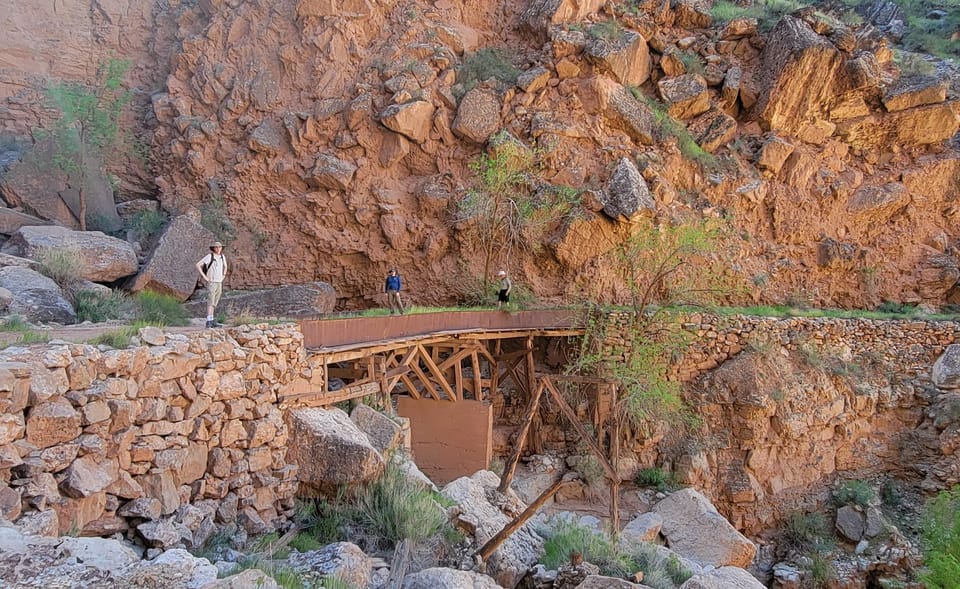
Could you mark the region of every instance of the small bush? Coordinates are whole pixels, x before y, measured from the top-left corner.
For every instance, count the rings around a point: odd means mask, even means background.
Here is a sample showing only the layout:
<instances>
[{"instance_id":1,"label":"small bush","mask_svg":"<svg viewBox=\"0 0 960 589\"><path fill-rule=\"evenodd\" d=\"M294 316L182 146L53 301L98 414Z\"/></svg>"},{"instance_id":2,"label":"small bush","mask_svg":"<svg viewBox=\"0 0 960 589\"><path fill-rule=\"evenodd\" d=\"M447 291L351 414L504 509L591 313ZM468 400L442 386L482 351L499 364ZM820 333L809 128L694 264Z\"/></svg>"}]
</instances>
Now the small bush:
<instances>
[{"instance_id":1,"label":"small bush","mask_svg":"<svg viewBox=\"0 0 960 589\"><path fill-rule=\"evenodd\" d=\"M505 50L494 48L484 48L466 56L457 71L459 84L463 85L463 91L467 92L481 82L491 79L495 79L504 84L511 85L515 84L520 72L511 62Z\"/></svg>"},{"instance_id":2,"label":"small bush","mask_svg":"<svg viewBox=\"0 0 960 589\"><path fill-rule=\"evenodd\" d=\"M46 333L34 331L24 331L18 340L18 343L25 345L41 343L46 343L50 341L50 335Z\"/></svg>"},{"instance_id":3,"label":"small bush","mask_svg":"<svg viewBox=\"0 0 960 589\"><path fill-rule=\"evenodd\" d=\"M588 34L595 39L601 39L610 42L618 41L623 34L624 30L623 26L615 20L609 20L603 22L592 24L587 30Z\"/></svg>"},{"instance_id":4,"label":"small bush","mask_svg":"<svg viewBox=\"0 0 960 589\"><path fill-rule=\"evenodd\" d=\"M236 236L236 228L228 216L226 204L219 186L211 181L211 197L200 205L201 219L201 225L213 233L218 241L228 244L235 240Z\"/></svg>"},{"instance_id":5,"label":"small bush","mask_svg":"<svg viewBox=\"0 0 960 589\"><path fill-rule=\"evenodd\" d=\"M855 504L865 508L876 500L876 492L867 482L860 480L845 481L834 493L834 502L839 506Z\"/></svg>"},{"instance_id":6,"label":"small bush","mask_svg":"<svg viewBox=\"0 0 960 589\"><path fill-rule=\"evenodd\" d=\"M830 526L825 516L819 513L798 513L790 514L784 525L783 532L784 542L791 548L800 551L818 550L831 544L832 534Z\"/></svg>"},{"instance_id":7,"label":"small bush","mask_svg":"<svg viewBox=\"0 0 960 589\"><path fill-rule=\"evenodd\" d=\"M938 496L928 503L923 512L921 521L922 541L924 556L924 568L919 577L928 589L957 589L957 581L960 577L960 486L956 486L951 490L941 492Z\"/></svg>"},{"instance_id":8,"label":"small bush","mask_svg":"<svg viewBox=\"0 0 960 589\"><path fill-rule=\"evenodd\" d=\"M368 535L375 539L394 545L405 539L418 544L440 533L446 522L446 516L434 500L430 493L411 487L402 471L391 463L381 477L360 491L354 499L356 523L360 525Z\"/></svg>"},{"instance_id":9,"label":"small bush","mask_svg":"<svg viewBox=\"0 0 960 589\"><path fill-rule=\"evenodd\" d=\"M76 284L82 280L82 259L78 251L71 249L59 249L45 248L38 251L34 258L37 263L37 270L55 282L63 289L68 292L74 290Z\"/></svg>"},{"instance_id":10,"label":"small bush","mask_svg":"<svg viewBox=\"0 0 960 589\"><path fill-rule=\"evenodd\" d=\"M714 170L719 168L721 163L714 155L707 152L700 147L691 133L684 124L669 115L666 105L660 101L642 94L638 88L631 88L632 92L637 99L645 103L651 110L654 116L654 127L653 131L656 139L661 142L674 138L681 153L685 158L697 164L706 170Z\"/></svg>"},{"instance_id":11,"label":"small bush","mask_svg":"<svg viewBox=\"0 0 960 589\"><path fill-rule=\"evenodd\" d=\"M636 485L654 487L663 492L669 492L677 489L681 486L677 482L673 473L657 467L644 468L639 471L635 479Z\"/></svg>"},{"instance_id":12,"label":"small bush","mask_svg":"<svg viewBox=\"0 0 960 589\"><path fill-rule=\"evenodd\" d=\"M892 508L896 508L900 507L903 501L903 496L895 481L891 479L886 479L881 486L880 495L883 505Z\"/></svg>"},{"instance_id":13,"label":"small bush","mask_svg":"<svg viewBox=\"0 0 960 589\"><path fill-rule=\"evenodd\" d=\"M597 531L569 521L562 520L553 524L549 529L544 531L546 538L544 546L544 554L540 562L549 569L556 569L561 565L569 563L572 554L578 553L582 555L584 560L600 567L601 573L609 576L624 577L639 570L639 564L628 554L622 553L612 541Z\"/></svg>"},{"instance_id":14,"label":"small bush","mask_svg":"<svg viewBox=\"0 0 960 589\"><path fill-rule=\"evenodd\" d=\"M189 323L187 312L183 305L173 297L150 291L142 291L136 295L137 318L145 322L163 326L183 326Z\"/></svg>"},{"instance_id":15,"label":"small bush","mask_svg":"<svg viewBox=\"0 0 960 589\"><path fill-rule=\"evenodd\" d=\"M128 347L133 336L137 334L137 329L133 326L125 326L125 327L98 335L89 341L92 345L105 345L113 348L120 349Z\"/></svg>"},{"instance_id":16,"label":"small bush","mask_svg":"<svg viewBox=\"0 0 960 589\"><path fill-rule=\"evenodd\" d=\"M832 560L829 556L818 552L809 555L810 561L809 569L811 584L814 589L824 589L830 585L830 583L836 579L836 570Z\"/></svg>"},{"instance_id":17,"label":"small bush","mask_svg":"<svg viewBox=\"0 0 960 589\"><path fill-rule=\"evenodd\" d=\"M0 332L22 332L30 330L32 327L23 317L15 315L7 318L0 322Z\"/></svg>"},{"instance_id":18,"label":"small bush","mask_svg":"<svg viewBox=\"0 0 960 589\"><path fill-rule=\"evenodd\" d=\"M575 469L586 483L590 486L595 486L603 482L605 475L604 469L600 461L596 457L591 454L587 454L579 456Z\"/></svg>"},{"instance_id":19,"label":"small bush","mask_svg":"<svg viewBox=\"0 0 960 589\"><path fill-rule=\"evenodd\" d=\"M687 73L703 75L705 71L704 65L699 55L691 52L681 52L678 57L683 64Z\"/></svg>"},{"instance_id":20,"label":"small bush","mask_svg":"<svg viewBox=\"0 0 960 589\"><path fill-rule=\"evenodd\" d=\"M78 324L87 321L98 323L121 318L126 302L126 296L120 291L114 291L109 294L104 294L97 291L79 291L74 296L74 305Z\"/></svg>"},{"instance_id":21,"label":"small bush","mask_svg":"<svg viewBox=\"0 0 960 589\"><path fill-rule=\"evenodd\" d=\"M161 211L157 210L146 210L135 213L127 222L127 228L133 230L143 239L148 239L158 232L164 225L167 220L167 215Z\"/></svg>"}]
</instances>

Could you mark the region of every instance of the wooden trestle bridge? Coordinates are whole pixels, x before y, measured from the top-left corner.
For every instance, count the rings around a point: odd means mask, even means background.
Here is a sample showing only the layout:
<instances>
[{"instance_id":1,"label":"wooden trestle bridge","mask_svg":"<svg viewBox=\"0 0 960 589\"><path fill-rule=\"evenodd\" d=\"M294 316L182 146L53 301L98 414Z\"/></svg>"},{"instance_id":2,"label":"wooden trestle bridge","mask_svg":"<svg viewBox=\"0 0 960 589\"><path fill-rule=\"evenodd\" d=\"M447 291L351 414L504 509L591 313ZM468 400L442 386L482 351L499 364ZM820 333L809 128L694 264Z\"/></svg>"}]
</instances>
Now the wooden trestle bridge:
<instances>
[{"instance_id":1,"label":"wooden trestle bridge","mask_svg":"<svg viewBox=\"0 0 960 589\"><path fill-rule=\"evenodd\" d=\"M453 407L464 401L480 402L491 401L509 379L526 400L526 408L501 479L500 490L505 491L510 483L545 392L599 461L611 486L611 517L614 529L619 527L618 502L620 479L616 468L619 451L619 426L610 419L610 408L616 403L617 383L597 378L535 372L535 338L583 337L583 310L568 309L513 312L471 311L301 321L301 327L310 365L322 369L322 384L311 391L285 395L280 401L287 407L327 406L346 400L371 396L380 399L383 407L391 408L391 396L436 402L432 405ZM594 388L594 433L590 434L558 390L560 381ZM484 561L502 540L526 520L564 484L559 480L477 553ZM438 429L465 427L450 412L424 420L435 438L444 435ZM488 412L485 426L488 445L492 423ZM604 450L604 430L610 426L609 447Z\"/></svg>"}]
</instances>

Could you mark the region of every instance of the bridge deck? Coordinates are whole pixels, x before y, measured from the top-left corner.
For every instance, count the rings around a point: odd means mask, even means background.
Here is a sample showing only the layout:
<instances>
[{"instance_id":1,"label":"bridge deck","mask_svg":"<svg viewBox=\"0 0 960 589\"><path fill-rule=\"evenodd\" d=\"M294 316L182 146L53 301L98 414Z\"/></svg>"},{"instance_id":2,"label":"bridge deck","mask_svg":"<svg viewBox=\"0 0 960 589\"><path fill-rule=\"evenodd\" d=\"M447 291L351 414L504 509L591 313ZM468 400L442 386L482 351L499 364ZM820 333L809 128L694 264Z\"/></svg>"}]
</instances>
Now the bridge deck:
<instances>
[{"instance_id":1,"label":"bridge deck","mask_svg":"<svg viewBox=\"0 0 960 589\"><path fill-rule=\"evenodd\" d=\"M390 348L416 341L421 342L438 338L493 339L532 336L547 336L582 335L581 314L577 309L524 311L511 313L499 311L454 311L406 315L366 317L302 321L301 325L305 347L315 354L331 355L331 360L356 357L356 353L367 354L372 352L372 348Z\"/></svg>"}]
</instances>

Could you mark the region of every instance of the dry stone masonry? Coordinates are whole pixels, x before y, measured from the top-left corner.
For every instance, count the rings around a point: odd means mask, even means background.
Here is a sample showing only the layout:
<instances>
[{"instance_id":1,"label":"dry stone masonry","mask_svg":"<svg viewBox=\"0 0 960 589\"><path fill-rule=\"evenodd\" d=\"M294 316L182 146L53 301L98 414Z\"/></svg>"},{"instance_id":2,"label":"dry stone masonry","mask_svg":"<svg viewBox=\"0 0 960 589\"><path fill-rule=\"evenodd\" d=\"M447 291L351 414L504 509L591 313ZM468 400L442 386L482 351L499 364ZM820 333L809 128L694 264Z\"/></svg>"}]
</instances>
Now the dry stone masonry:
<instances>
[{"instance_id":1,"label":"dry stone masonry","mask_svg":"<svg viewBox=\"0 0 960 589\"><path fill-rule=\"evenodd\" d=\"M237 522L252 534L271 530L290 515L297 486L297 465L287 463L286 452L288 433L277 399L284 391L307 389L316 375L306 358L300 331L295 325L258 325L191 334L166 334L155 328L140 329L141 346L119 350L76 344L6 349L0 359L0 516L48 535L66 534L105 535L121 532L158 548L201 546L218 523Z\"/></svg>"}]
</instances>

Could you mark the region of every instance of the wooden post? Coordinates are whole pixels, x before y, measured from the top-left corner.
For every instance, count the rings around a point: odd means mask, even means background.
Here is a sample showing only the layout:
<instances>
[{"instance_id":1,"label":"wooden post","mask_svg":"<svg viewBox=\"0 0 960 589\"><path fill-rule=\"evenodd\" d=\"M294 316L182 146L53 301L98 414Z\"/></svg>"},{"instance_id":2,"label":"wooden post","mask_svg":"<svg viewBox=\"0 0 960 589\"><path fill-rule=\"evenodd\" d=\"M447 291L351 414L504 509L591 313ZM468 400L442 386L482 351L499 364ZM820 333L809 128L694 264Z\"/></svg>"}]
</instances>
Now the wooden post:
<instances>
[{"instance_id":1,"label":"wooden post","mask_svg":"<svg viewBox=\"0 0 960 589\"><path fill-rule=\"evenodd\" d=\"M561 396L548 377L544 377L543 383L553 399L567 418L571 425L588 445L594 455L600 462L608 478L612 480L618 476L607 458L606 454L600 447L595 439L594 439L579 422L575 413Z\"/></svg>"},{"instance_id":2,"label":"wooden post","mask_svg":"<svg viewBox=\"0 0 960 589\"><path fill-rule=\"evenodd\" d=\"M410 542L404 538L396 548L391 564L389 577L385 585L385 589L402 589L404 577L408 567L410 555Z\"/></svg>"},{"instance_id":3,"label":"wooden post","mask_svg":"<svg viewBox=\"0 0 960 589\"><path fill-rule=\"evenodd\" d=\"M564 483L562 473L561 477L552 485L547 489L519 515L481 547L477 554L481 562L485 562L490 555L513 533L535 514L537 510L558 491Z\"/></svg>"},{"instance_id":4,"label":"wooden post","mask_svg":"<svg viewBox=\"0 0 960 589\"><path fill-rule=\"evenodd\" d=\"M528 336L526 343L526 348L527 352L525 356L526 364L526 371L527 387L528 394L532 397L537 388L534 358L534 345L533 336ZM539 412L534 412L530 428L530 446L532 451L536 454L542 453L542 438L540 430Z\"/></svg>"},{"instance_id":5,"label":"wooden post","mask_svg":"<svg viewBox=\"0 0 960 589\"><path fill-rule=\"evenodd\" d=\"M544 386L542 384L536 388L535 394L531 395L530 399L522 420L520 429L511 454L505 466L498 489L501 493L505 493L512 481L518 461L522 453L530 426L538 409Z\"/></svg>"},{"instance_id":6,"label":"wooden post","mask_svg":"<svg viewBox=\"0 0 960 589\"><path fill-rule=\"evenodd\" d=\"M614 539L618 539L620 528L619 505L619 497L620 483L619 468L621 421L619 413L616 409L617 405L617 390L615 386L611 386L612 406L614 408L610 415L612 421L610 450L611 456L611 462L616 476L611 479L611 517L612 535Z\"/></svg>"}]
</instances>

